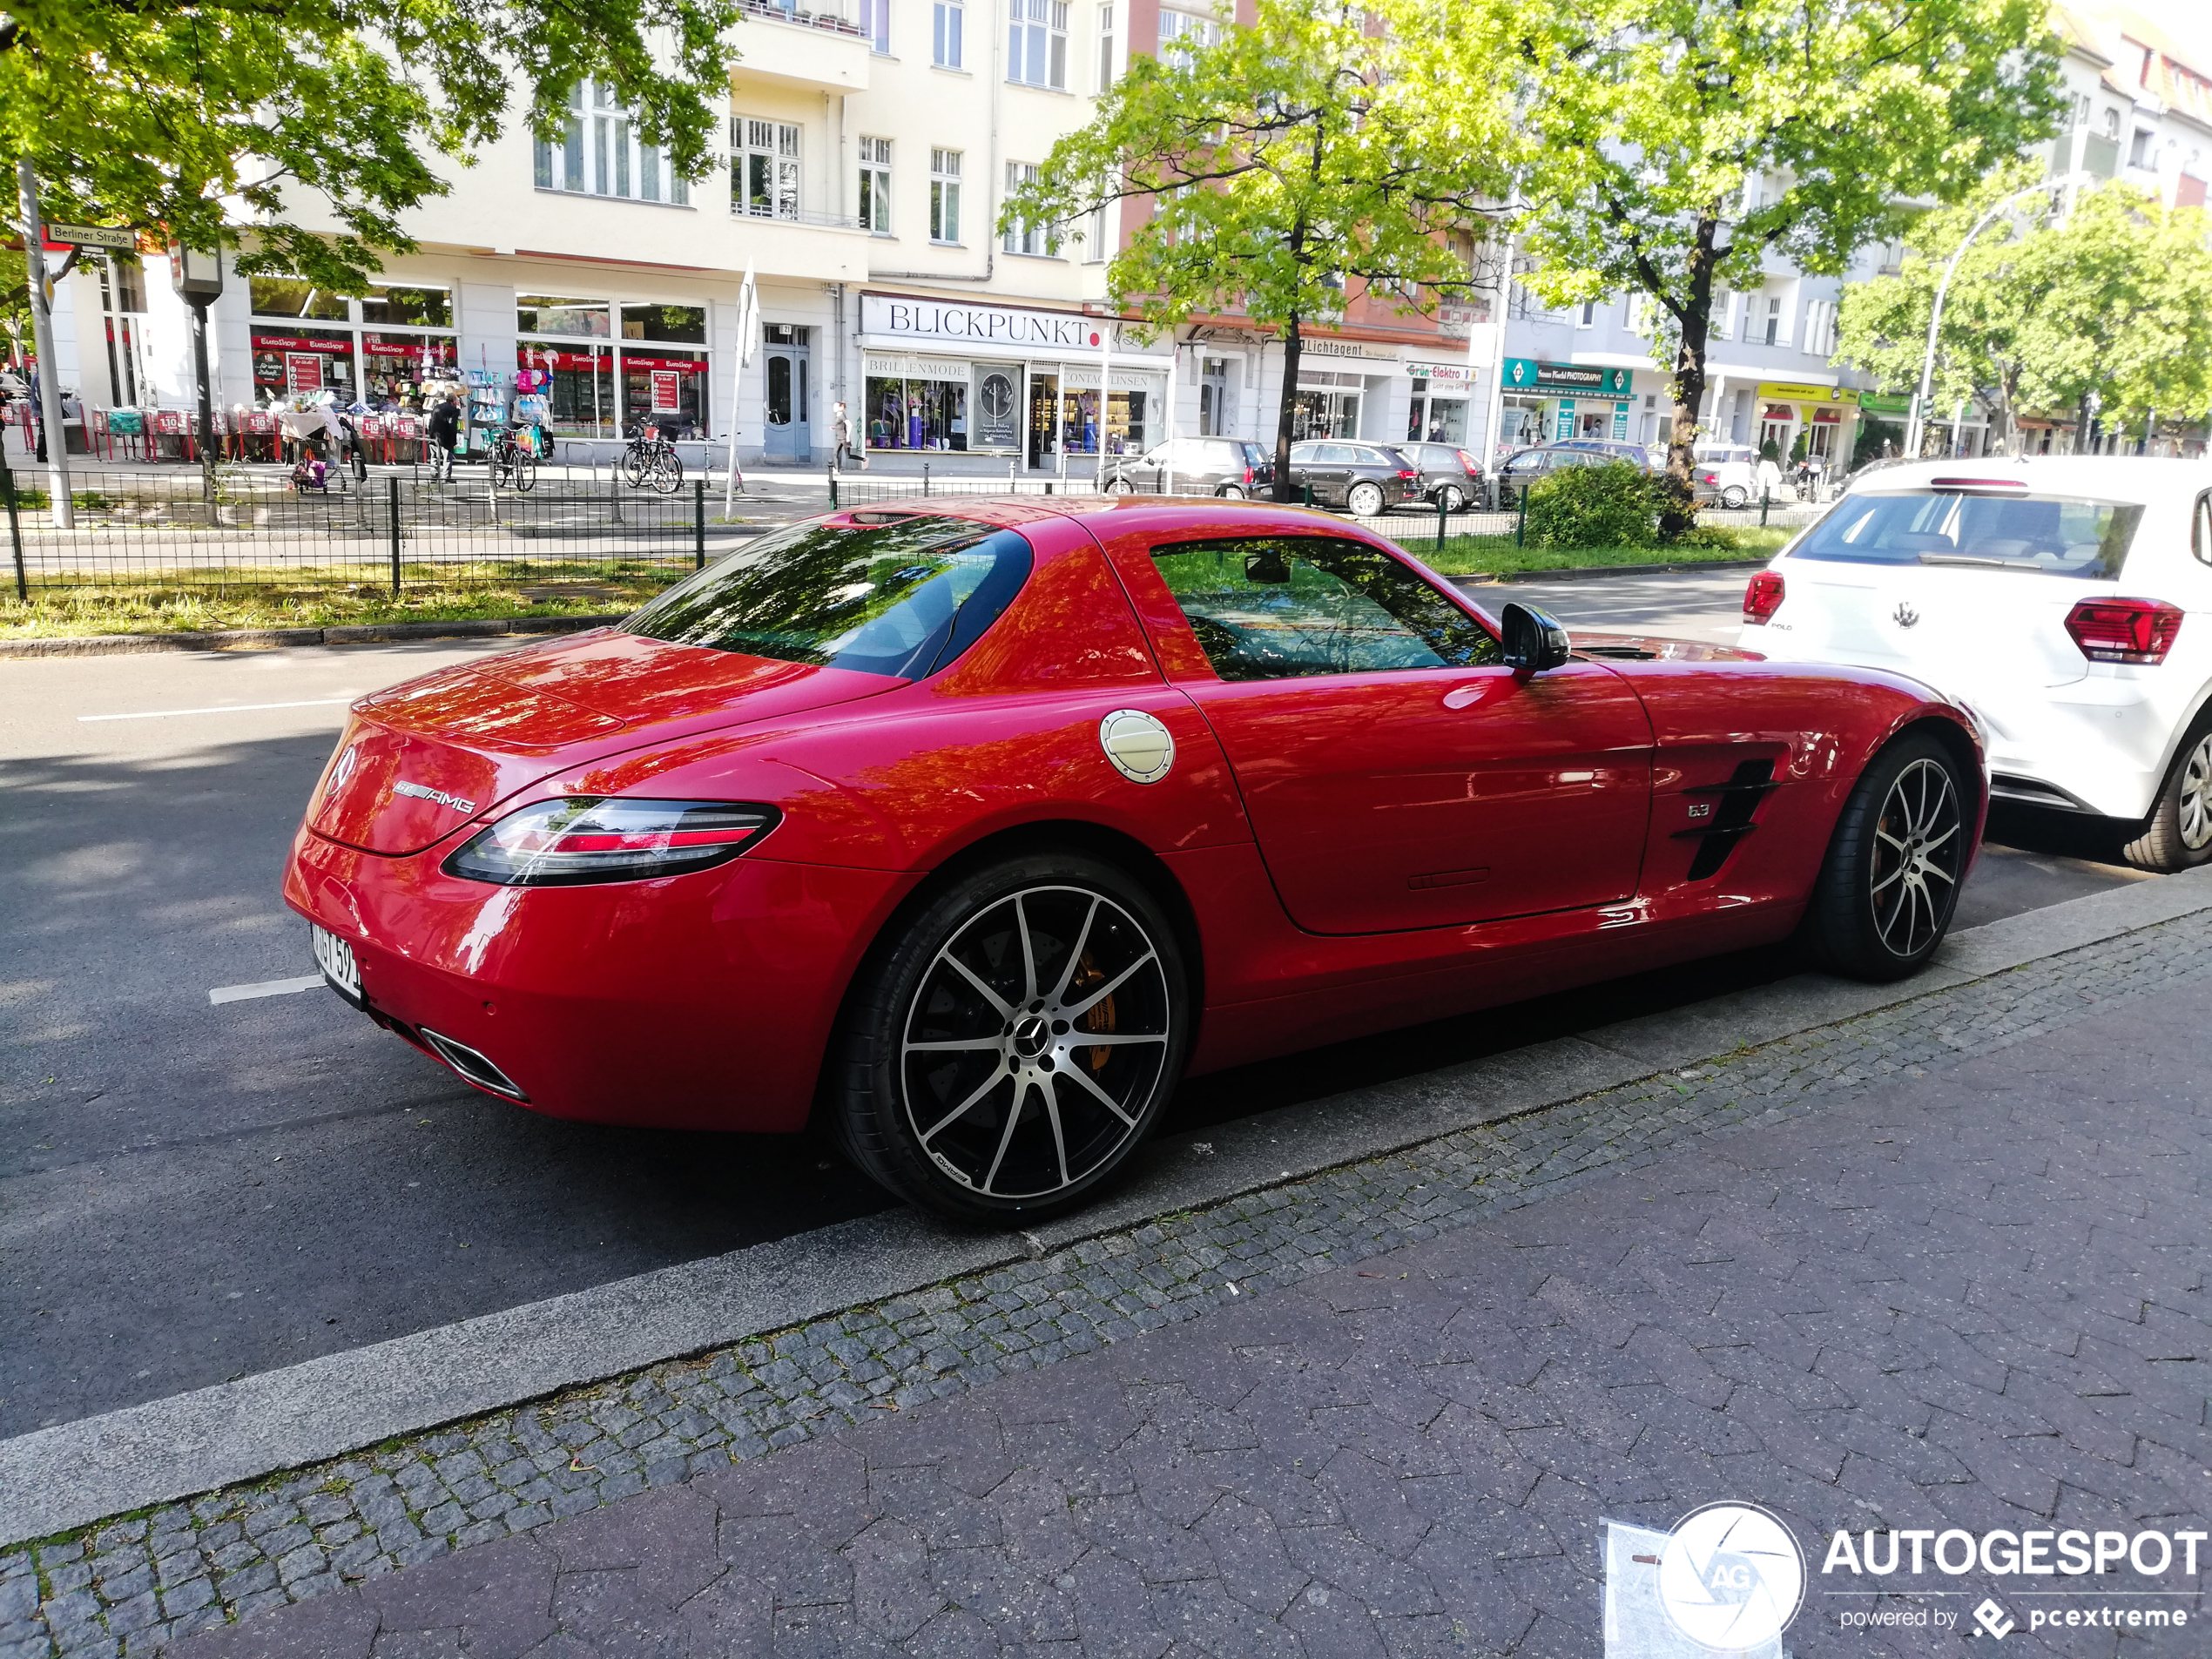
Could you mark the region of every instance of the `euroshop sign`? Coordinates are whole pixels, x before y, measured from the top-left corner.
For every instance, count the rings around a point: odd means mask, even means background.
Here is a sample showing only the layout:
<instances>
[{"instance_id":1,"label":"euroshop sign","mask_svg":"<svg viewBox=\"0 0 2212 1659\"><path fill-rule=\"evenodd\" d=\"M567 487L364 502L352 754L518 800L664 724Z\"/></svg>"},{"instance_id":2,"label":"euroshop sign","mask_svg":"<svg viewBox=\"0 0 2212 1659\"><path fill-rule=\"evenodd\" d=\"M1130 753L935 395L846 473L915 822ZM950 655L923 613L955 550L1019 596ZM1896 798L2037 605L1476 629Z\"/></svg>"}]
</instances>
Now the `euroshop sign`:
<instances>
[{"instance_id":1,"label":"euroshop sign","mask_svg":"<svg viewBox=\"0 0 2212 1659\"><path fill-rule=\"evenodd\" d=\"M1101 320L1074 314L880 294L861 295L861 328L873 341L964 347L983 351L1058 354L1101 351L1103 342Z\"/></svg>"}]
</instances>

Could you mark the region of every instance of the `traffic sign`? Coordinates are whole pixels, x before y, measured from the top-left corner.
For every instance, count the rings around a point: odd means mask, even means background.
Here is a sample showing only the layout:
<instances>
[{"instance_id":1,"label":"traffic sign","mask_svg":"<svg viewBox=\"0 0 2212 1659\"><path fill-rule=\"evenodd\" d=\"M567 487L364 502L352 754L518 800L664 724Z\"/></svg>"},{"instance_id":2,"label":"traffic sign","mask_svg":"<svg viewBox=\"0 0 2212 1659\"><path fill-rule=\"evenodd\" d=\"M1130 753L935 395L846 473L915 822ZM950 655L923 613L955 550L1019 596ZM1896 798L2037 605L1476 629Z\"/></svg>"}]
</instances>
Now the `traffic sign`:
<instances>
[{"instance_id":1,"label":"traffic sign","mask_svg":"<svg viewBox=\"0 0 2212 1659\"><path fill-rule=\"evenodd\" d=\"M50 223L44 226L45 238L50 242L66 245L97 246L128 251L136 250L138 234L130 229Z\"/></svg>"}]
</instances>

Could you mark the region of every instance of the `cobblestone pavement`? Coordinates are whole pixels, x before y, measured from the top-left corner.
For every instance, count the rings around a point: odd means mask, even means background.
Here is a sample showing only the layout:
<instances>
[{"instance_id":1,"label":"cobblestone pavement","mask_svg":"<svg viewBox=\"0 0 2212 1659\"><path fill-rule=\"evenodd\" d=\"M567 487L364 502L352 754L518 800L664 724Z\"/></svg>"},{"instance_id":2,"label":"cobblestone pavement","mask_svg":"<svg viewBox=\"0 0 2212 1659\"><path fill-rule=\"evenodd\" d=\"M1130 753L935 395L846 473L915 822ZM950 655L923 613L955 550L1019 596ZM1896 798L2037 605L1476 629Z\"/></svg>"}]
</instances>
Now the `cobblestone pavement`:
<instances>
[{"instance_id":1,"label":"cobblestone pavement","mask_svg":"<svg viewBox=\"0 0 2212 1659\"><path fill-rule=\"evenodd\" d=\"M2189 918L1737 1055L687 1362L0 1555L0 1653L345 1656L828 1653L1136 1655L1595 1655L1599 1518L1657 1526L1717 1497L1763 1502L1788 1517L1815 1555L1833 1527L2201 1528L2212 1505L2207 1415L2208 1109L2190 1038L2212 1012L2212 918ZM1790 1645L1800 1655L1946 1651L1958 1638L1838 1632L1818 1574ZM2099 1631L2063 1631L2067 1656L2202 1652L2199 1633Z\"/></svg>"}]
</instances>

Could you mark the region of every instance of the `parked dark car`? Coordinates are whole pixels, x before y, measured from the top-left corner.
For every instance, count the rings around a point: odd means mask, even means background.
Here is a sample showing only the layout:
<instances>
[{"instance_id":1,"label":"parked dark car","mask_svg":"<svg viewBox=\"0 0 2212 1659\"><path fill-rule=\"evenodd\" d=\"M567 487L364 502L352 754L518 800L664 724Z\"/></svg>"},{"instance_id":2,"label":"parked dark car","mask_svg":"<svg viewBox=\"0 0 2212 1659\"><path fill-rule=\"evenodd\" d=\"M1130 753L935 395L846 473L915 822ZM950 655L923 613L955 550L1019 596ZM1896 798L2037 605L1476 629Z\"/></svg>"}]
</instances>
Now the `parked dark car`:
<instances>
[{"instance_id":1,"label":"parked dark car","mask_svg":"<svg viewBox=\"0 0 2212 1659\"><path fill-rule=\"evenodd\" d=\"M1554 447L1587 451L1605 459L1624 461L1648 473L1663 473L1666 464L1665 448L1615 440L1569 439L1558 441Z\"/></svg>"},{"instance_id":2,"label":"parked dark car","mask_svg":"<svg viewBox=\"0 0 2212 1659\"><path fill-rule=\"evenodd\" d=\"M1526 490L1548 473L1563 468L1607 464L1612 458L1588 449L1561 443L1534 446L1514 453L1496 466L1494 477L1494 497L1499 509L1514 507Z\"/></svg>"},{"instance_id":3,"label":"parked dark car","mask_svg":"<svg viewBox=\"0 0 2212 1659\"><path fill-rule=\"evenodd\" d=\"M1257 442L1222 437L1184 437L1159 444L1141 456L1110 458L1102 488L1116 494L1161 494L1172 470L1173 493L1179 496L1209 495L1227 498L1260 496L1271 490L1275 475L1271 453Z\"/></svg>"},{"instance_id":4,"label":"parked dark car","mask_svg":"<svg viewBox=\"0 0 2212 1659\"><path fill-rule=\"evenodd\" d=\"M1344 440L1316 440L1292 445L1290 454L1291 483L1302 492L1310 487L1314 505L1347 508L1357 516L1373 516L1421 494L1422 472L1395 447Z\"/></svg>"},{"instance_id":5,"label":"parked dark car","mask_svg":"<svg viewBox=\"0 0 2212 1659\"><path fill-rule=\"evenodd\" d=\"M1420 495L1430 502L1442 504L1447 512L1458 512L1470 507L1482 509L1488 505L1488 490L1480 463L1471 451L1447 442L1421 441L1395 446L1421 472Z\"/></svg>"}]
</instances>

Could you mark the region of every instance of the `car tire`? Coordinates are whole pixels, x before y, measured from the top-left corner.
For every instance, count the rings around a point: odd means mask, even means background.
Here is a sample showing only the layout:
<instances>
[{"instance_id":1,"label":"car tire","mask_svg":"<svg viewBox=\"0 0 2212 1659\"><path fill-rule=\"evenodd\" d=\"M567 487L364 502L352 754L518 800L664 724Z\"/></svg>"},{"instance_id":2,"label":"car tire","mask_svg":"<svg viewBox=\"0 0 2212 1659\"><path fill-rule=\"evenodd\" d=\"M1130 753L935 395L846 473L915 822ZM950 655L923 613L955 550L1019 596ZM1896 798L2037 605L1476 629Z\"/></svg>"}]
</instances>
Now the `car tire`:
<instances>
[{"instance_id":1,"label":"car tire","mask_svg":"<svg viewBox=\"0 0 2212 1659\"><path fill-rule=\"evenodd\" d=\"M1372 517L1382 514L1387 503L1386 496L1380 486L1370 481L1362 480L1352 484L1347 493L1346 503L1352 515L1362 517Z\"/></svg>"},{"instance_id":2,"label":"car tire","mask_svg":"<svg viewBox=\"0 0 2212 1659\"><path fill-rule=\"evenodd\" d=\"M1110 480L1106 487L1108 493L1118 496L1127 496L1135 493L1134 483L1126 475L1117 475Z\"/></svg>"},{"instance_id":3,"label":"car tire","mask_svg":"<svg viewBox=\"0 0 2212 1659\"><path fill-rule=\"evenodd\" d=\"M2212 860L2212 711L2200 716L2185 734L2155 803L2138 835L2123 846L2123 858L2134 867L2162 873L2179 872Z\"/></svg>"},{"instance_id":4,"label":"car tire","mask_svg":"<svg viewBox=\"0 0 2212 1659\"><path fill-rule=\"evenodd\" d=\"M1465 495L1456 486L1446 485L1439 489L1434 496L1436 506L1447 516L1459 514L1466 509L1467 503Z\"/></svg>"},{"instance_id":5,"label":"car tire","mask_svg":"<svg viewBox=\"0 0 2212 1659\"><path fill-rule=\"evenodd\" d=\"M1081 853L1042 852L999 862L953 880L889 929L855 983L830 1055L825 1101L846 1156L880 1185L918 1206L965 1224L1025 1224L1081 1204L1112 1177L1145 1139L1182 1074L1191 1024L1182 950L1169 919L1150 893L1119 867Z\"/></svg>"},{"instance_id":6,"label":"car tire","mask_svg":"<svg viewBox=\"0 0 2212 1659\"><path fill-rule=\"evenodd\" d=\"M1241 486L1231 484L1221 486L1217 494L1221 499L1238 501L1245 499L1245 491Z\"/></svg>"},{"instance_id":7,"label":"car tire","mask_svg":"<svg viewBox=\"0 0 2212 1659\"><path fill-rule=\"evenodd\" d=\"M1747 506L1749 502L1748 492L1740 487L1730 486L1723 489L1719 496L1719 502L1722 507L1731 509L1739 509Z\"/></svg>"},{"instance_id":8,"label":"car tire","mask_svg":"<svg viewBox=\"0 0 2212 1659\"><path fill-rule=\"evenodd\" d=\"M1879 752L1862 773L1838 818L1802 926L1803 941L1816 964L1832 974L1876 983L1906 977L1925 964L1948 930L1965 876L1978 797L1970 791L1964 768L1952 752L1932 736L1907 734Z\"/></svg>"}]
</instances>

